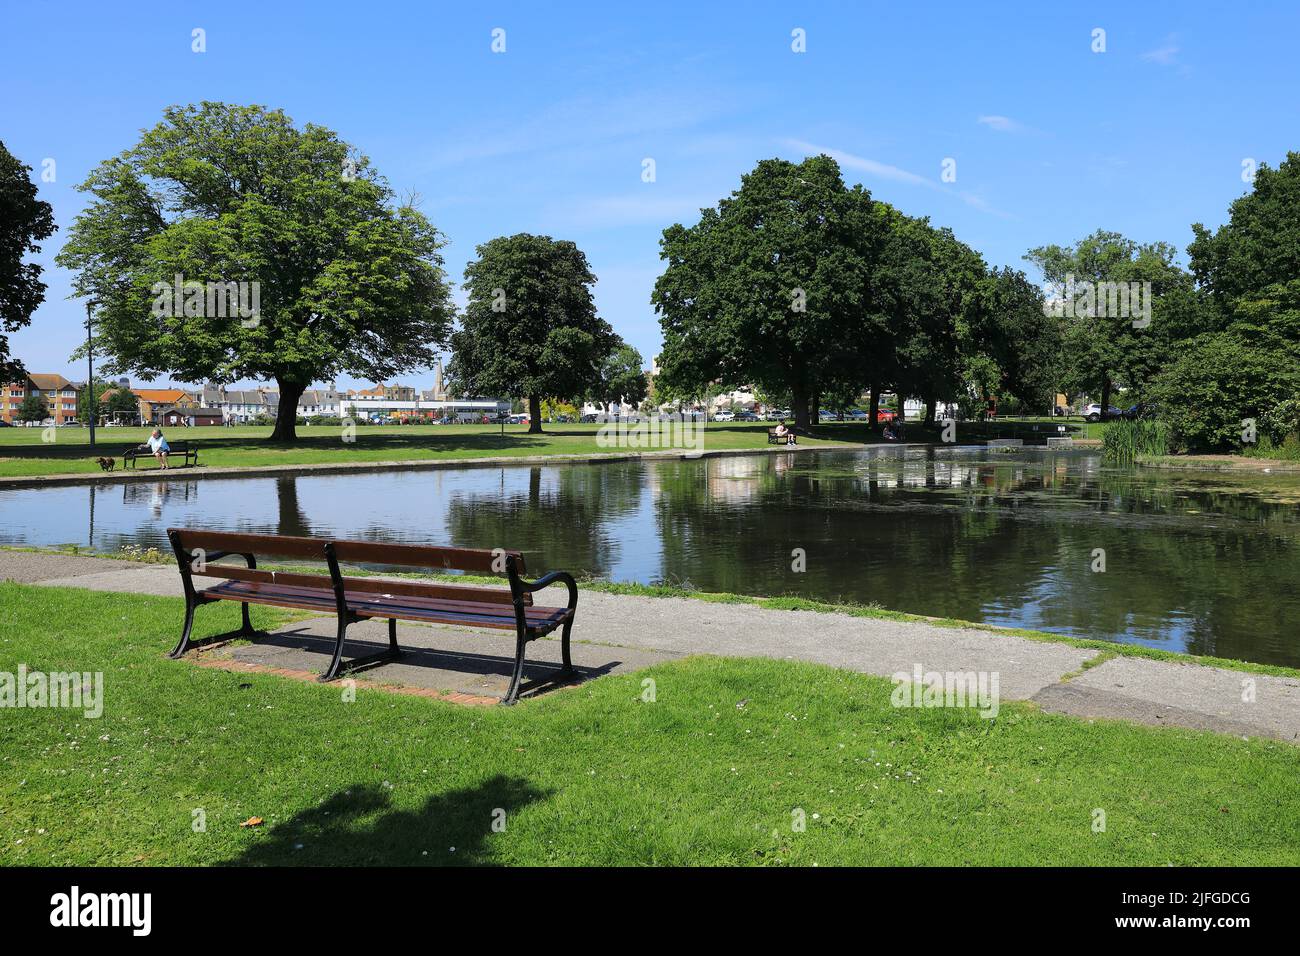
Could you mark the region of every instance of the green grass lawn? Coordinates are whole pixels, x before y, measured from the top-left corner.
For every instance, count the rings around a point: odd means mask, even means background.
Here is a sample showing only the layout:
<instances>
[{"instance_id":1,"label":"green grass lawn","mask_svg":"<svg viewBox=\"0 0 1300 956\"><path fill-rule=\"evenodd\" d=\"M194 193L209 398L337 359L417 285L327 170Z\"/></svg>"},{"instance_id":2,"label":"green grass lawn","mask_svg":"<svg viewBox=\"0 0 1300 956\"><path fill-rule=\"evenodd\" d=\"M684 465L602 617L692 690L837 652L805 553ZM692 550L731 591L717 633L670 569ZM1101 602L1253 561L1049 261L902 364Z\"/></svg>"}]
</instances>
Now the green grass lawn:
<instances>
[{"instance_id":1,"label":"green grass lawn","mask_svg":"<svg viewBox=\"0 0 1300 956\"><path fill-rule=\"evenodd\" d=\"M271 426L214 427L164 430L169 439L199 443L199 464L226 467L248 467L349 462L408 461L532 455L584 455L628 451L598 443L598 424L548 425L543 435L529 435L524 426L481 425L356 426L355 441L345 442L342 426L300 426L296 443L270 443ZM97 428L95 449L90 448L87 428L54 428L54 442L43 442L43 428L0 428L0 477L22 477L72 473L99 473L96 456L117 457L119 469L123 450L141 444L151 432L148 428ZM767 423L709 423L703 433L703 449L767 448ZM819 427L800 443L829 445L876 440L865 426L835 423ZM153 460L139 462L139 468L154 468Z\"/></svg>"},{"instance_id":2,"label":"green grass lawn","mask_svg":"<svg viewBox=\"0 0 1300 956\"><path fill-rule=\"evenodd\" d=\"M103 671L106 709L98 721L66 710L0 710L0 864L1107 864L1300 864L1299 750L1288 745L1039 714L1027 705L1006 705L993 722L963 710L891 708L886 680L816 666L773 661L698 658L605 678L510 708L472 708L358 688L356 702L343 702L342 687L205 669L163 658L179 628L181 602L171 599L0 584L6 627L0 637L0 669ZM207 634L237 625L234 605L207 609ZM655 702L641 699L644 679L655 681ZM192 829L196 809L206 814L206 832ZM1106 812L1105 832L1092 829L1097 809ZM792 827L796 810L806 814L806 832ZM265 819L260 827L240 828L251 816Z\"/></svg>"}]
</instances>

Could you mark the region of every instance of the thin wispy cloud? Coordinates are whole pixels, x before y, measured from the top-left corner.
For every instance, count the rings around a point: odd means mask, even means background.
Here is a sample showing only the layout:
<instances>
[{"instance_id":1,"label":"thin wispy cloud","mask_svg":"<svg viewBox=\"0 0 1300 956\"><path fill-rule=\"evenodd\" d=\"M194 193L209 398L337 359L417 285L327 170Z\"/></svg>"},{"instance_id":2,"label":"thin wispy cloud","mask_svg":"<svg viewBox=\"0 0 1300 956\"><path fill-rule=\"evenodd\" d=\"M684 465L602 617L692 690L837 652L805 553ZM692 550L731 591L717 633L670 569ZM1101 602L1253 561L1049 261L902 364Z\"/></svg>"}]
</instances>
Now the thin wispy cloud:
<instances>
[{"instance_id":1,"label":"thin wispy cloud","mask_svg":"<svg viewBox=\"0 0 1300 956\"><path fill-rule=\"evenodd\" d=\"M1000 132L1019 132L1024 130L1024 126L1011 118L1001 115L979 115L977 122L993 130Z\"/></svg>"},{"instance_id":2,"label":"thin wispy cloud","mask_svg":"<svg viewBox=\"0 0 1300 956\"><path fill-rule=\"evenodd\" d=\"M782 141L785 146L808 155L825 154L836 160L842 168L855 170L883 179L922 187L942 193L955 195L964 203L980 211L1003 218L1013 218L1010 214L995 207L980 195L967 191L950 189L936 179L930 179L893 165L843 151L798 140L787 139Z\"/></svg>"},{"instance_id":3,"label":"thin wispy cloud","mask_svg":"<svg viewBox=\"0 0 1300 956\"><path fill-rule=\"evenodd\" d=\"M1144 61L1167 67L1177 65L1177 58L1181 51L1173 36L1165 41L1163 46L1141 53L1139 58Z\"/></svg>"},{"instance_id":4,"label":"thin wispy cloud","mask_svg":"<svg viewBox=\"0 0 1300 956\"><path fill-rule=\"evenodd\" d=\"M895 166L842 151L797 140L785 140L784 145L803 152L808 155L825 154L836 160L842 167L864 172L882 179L932 187L937 184L921 176Z\"/></svg>"}]
</instances>

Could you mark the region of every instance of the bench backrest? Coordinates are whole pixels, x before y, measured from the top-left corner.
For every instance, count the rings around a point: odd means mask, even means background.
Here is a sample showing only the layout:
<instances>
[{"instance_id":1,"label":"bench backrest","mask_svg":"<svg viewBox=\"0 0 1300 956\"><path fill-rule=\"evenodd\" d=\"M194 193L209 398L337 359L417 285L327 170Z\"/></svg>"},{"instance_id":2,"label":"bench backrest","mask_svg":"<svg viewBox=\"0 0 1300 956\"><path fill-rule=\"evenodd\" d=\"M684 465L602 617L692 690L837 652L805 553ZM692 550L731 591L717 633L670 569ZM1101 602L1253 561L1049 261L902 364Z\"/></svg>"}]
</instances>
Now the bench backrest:
<instances>
[{"instance_id":1,"label":"bench backrest","mask_svg":"<svg viewBox=\"0 0 1300 956\"><path fill-rule=\"evenodd\" d=\"M467 571L480 574L503 574L505 557L513 557L517 575L525 572L523 553L514 550L435 547L333 539L170 528L167 535L179 552L177 560L185 560L197 551L214 556L233 554L269 555L319 561L328 561L327 545L332 545L336 561ZM449 598L480 602L511 602L511 592L462 585L385 581L348 576L346 587L351 590ZM189 560L190 574L301 587L331 587L332 579L328 576L259 570L204 562L195 563ZM524 593L524 603L531 604L531 596Z\"/></svg>"}]
</instances>

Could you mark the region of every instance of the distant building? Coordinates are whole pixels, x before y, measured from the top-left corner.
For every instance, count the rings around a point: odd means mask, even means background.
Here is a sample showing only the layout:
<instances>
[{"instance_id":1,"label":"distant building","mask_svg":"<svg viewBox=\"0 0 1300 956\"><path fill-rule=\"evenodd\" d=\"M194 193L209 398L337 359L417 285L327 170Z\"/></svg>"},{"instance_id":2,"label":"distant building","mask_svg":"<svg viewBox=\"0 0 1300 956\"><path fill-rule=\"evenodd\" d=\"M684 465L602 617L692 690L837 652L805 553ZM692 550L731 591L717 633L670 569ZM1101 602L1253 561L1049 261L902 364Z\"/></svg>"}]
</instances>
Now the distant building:
<instances>
[{"instance_id":1,"label":"distant building","mask_svg":"<svg viewBox=\"0 0 1300 956\"><path fill-rule=\"evenodd\" d=\"M204 407L220 410L223 422L240 423L247 423L262 417L277 417L279 398L278 392L261 387L250 390L234 390L208 382L198 394L199 400L198 404Z\"/></svg>"},{"instance_id":2,"label":"distant building","mask_svg":"<svg viewBox=\"0 0 1300 956\"><path fill-rule=\"evenodd\" d=\"M359 390L348 390L347 398L363 399L383 399L402 402L416 402L417 398L416 390L410 386L395 384L391 386L381 383L370 388Z\"/></svg>"},{"instance_id":3,"label":"distant building","mask_svg":"<svg viewBox=\"0 0 1300 956\"><path fill-rule=\"evenodd\" d=\"M341 413L341 403L344 396L338 390L331 389L309 389L305 391L298 401L297 414L302 417L323 416L339 417Z\"/></svg>"},{"instance_id":4,"label":"distant building","mask_svg":"<svg viewBox=\"0 0 1300 956\"><path fill-rule=\"evenodd\" d=\"M216 408L207 408L189 404L181 407L173 406L158 411L158 419L155 424L172 427L190 427L219 426L223 424L224 418L222 411Z\"/></svg>"},{"instance_id":5,"label":"distant building","mask_svg":"<svg viewBox=\"0 0 1300 956\"><path fill-rule=\"evenodd\" d=\"M5 385L0 391L0 418L12 424L16 423L18 410L28 396L34 394L44 398L48 412L45 423L60 424L77 419L77 386L62 376L55 374L31 373L22 381Z\"/></svg>"},{"instance_id":6,"label":"distant building","mask_svg":"<svg viewBox=\"0 0 1300 956\"><path fill-rule=\"evenodd\" d=\"M451 398L445 386L443 363L440 359L435 362L434 369L434 384L432 389L421 391L420 401L444 402Z\"/></svg>"},{"instance_id":7,"label":"distant building","mask_svg":"<svg viewBox=\"0 0 1300 956\"><path fill-rule=\"evenodd\" d=\"M140 422L148 424L159 424L162 411L171 408L182 409L199 407L199 403L184 389L159 389L129 388L126 383L120 382L118 386L104 391L99 398L101 404L106 402L112 393L121 390L128 390L136 397Z\"/></svg>"},{"instance_id":8,"label":"distant building","mask_svg":"<svg viewBox=\"0 0 1300 956\"><path fill-rule=\"evenodd\" d=\"M355 394L341 400L342 417L372 421L393 418L411 420L436 421L447 418L457 422L481 422L485 416L494 422L500 413L510 413L510 401L493 398L460 398L443 401L390 399L380 396Z\"/></svg>"}]
</instances>

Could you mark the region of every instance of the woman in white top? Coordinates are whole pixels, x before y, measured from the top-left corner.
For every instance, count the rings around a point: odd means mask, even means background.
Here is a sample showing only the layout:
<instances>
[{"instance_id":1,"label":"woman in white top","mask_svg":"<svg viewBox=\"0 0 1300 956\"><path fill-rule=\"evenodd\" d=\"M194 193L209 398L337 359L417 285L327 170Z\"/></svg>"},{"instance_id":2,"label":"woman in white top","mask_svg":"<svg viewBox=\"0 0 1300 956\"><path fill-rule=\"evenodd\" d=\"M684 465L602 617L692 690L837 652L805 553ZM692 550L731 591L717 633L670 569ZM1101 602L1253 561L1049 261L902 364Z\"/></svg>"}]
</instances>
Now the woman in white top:
<instances>
[{"instance_id":1,"label":"woman in white top","mask_svg":"<svg viewBox=\"0 0 1300 956\"><path fill-rule=\"evenodd\" d=\"M147 443L154 456L159 463L161 469L165 470L169 467L167 459L170 450L167 442L160 429L155 428Z\"/></svg>"}]
</instances>

